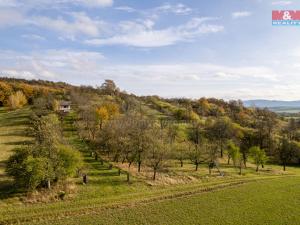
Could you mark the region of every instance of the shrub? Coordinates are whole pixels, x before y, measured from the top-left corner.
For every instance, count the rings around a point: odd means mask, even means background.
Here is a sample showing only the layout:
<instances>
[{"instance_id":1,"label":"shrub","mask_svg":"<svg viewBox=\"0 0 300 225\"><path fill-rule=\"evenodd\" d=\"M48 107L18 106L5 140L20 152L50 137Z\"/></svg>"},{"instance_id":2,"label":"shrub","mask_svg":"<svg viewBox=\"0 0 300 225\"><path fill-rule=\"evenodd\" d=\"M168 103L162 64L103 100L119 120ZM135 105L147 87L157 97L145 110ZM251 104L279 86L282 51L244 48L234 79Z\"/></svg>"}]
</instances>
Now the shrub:
<instances>
[{"instance_id":1,"label":"shrub","mask_svg":"<svg viewBox=\"0 0 300 225\"><path fill-rule=\"evenodd\" d=\"M27 100L25 96L22 91L17 91L17 92L9 96L8 101L8 105L10 109L16 109L21 108L25 105L27 104Z\"/></svg>"}]
</instances>

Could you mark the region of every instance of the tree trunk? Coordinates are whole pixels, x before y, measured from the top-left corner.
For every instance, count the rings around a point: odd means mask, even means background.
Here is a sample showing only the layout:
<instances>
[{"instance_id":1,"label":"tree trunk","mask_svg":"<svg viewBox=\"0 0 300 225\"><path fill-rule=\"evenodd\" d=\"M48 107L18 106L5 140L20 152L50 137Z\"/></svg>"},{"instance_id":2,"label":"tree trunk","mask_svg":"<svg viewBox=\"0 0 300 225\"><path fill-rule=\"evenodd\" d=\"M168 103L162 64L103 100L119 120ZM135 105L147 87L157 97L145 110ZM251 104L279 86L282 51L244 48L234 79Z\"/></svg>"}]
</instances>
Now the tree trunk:
<instances>
[{"instance_id":1,"label":"tree trunk","mask_svg":"<svg viewBox=\"0 0 300 225\"><path fill-rule=\"evenodd\" d=\"M115 154L113 161L116 162L118 162L119 155L117 154Z\"/></svg>"},{"instance_id":2,"label":"tree trunk","mask_svg":"<svg viewBox=\"0 0 300 225\"><path fill-rule=\"evenodd\" d=\"M181 162L181 167L183 167L183 161L181 159L180 164Z\"/></svg>"},{"instance_id":3,"label":"tree trunk","mask_svg":"<svg viewBox=\"0 0 300 225\"><path fill-rule=\"evenodd\" d=\"M257 164L256 171L257 172L258 172L259 166Z\"/></svg>"},{"instance_id":4,"label":"tree trunk","mask_svg":"<svg viewBox=\"0 0 300 225\"><path fill-rule=\"evenodd\" d=\"M50 189L51 189L51 182L48 178L47 183L47 188Z\"/></svg>"},{"instance_id":5,"label":"tree trunk","mask_svg":"<svg viewBox=\"0 0 300 225\"><path fill-rule=\"evenodd\" d=\"M156 180L156 172L157 172L156 168L154 168L153 179L154 180Z\"/></svg>"},{"instance_id":6,"label":"tree trunk","mask_svg":"<svg viewBox=\"0 0 300 225\"><path fill-rule=\"evenodd\" d=\"M221 149L221 158L223 158L223 145L222 141L220 145Z\"/></svg>"},{"instance_id":7,"label":"tree trunk","mask_svg":"<svg viewBox=\"0 0 300 225\"><path fill-rule=\"evenodd\" d=\"M228 161L227 163L229 166L230 162L230 157L228 157Z\"/></svg>"},{"instance_id":8,"label":"tree trunk","mask_svg":"<svg viewBox=\"0 0 300 225\"><path fill-rule=\"evenodd\" d=\"M127 172L127 181L129 184L130 180L130 174L131 173Z\"/></svg>"},{"instance_id":9,"label":"tree trunk","mask_svg":"<svg viewBox=\"0 0 300 225\"><path fill-rule=\"evenodd\" d=\"M283 170L286 171L286 164L284 162L283 166Z\"/></svg>"},{"instance_id":10,"label":"tree trunk","mask_svg":"<svg viewBox=\"0 0 300 225\"><path fill-rule=\"evenodd\" d=\"M120 177L121 173L121 169L118 169L118 174Z\"/></svg>"},{"instance_id":11,"label":"tree trunk","mask_svg":"<svg viewBox=\"0 0 300 225\"><path fill-rule=\"evenodd\" d=\"M198 171L198 163L195 164L196 166L195 170Z\"/></svg>"},{"instance_id":12,"label":"tree trunk","mask_svg":"<svg viewBox=\"0 0 300 225\"><path fill-rule=\"evenodd\" d=\"M138 164L138 172L140 172L141 168L141 161L139 161Z\"/></svg>"},{"instance_id":13,"label":"tree trunk","mask_svg":"<svg viewBox=\"0 0 300 225\"><path fill-rule=\"evenodd\" d=\"M243 154L243 159L245 168L247 168L246 162L247 162L246 154L244 152Z\"/></svg>"}]
</instances>

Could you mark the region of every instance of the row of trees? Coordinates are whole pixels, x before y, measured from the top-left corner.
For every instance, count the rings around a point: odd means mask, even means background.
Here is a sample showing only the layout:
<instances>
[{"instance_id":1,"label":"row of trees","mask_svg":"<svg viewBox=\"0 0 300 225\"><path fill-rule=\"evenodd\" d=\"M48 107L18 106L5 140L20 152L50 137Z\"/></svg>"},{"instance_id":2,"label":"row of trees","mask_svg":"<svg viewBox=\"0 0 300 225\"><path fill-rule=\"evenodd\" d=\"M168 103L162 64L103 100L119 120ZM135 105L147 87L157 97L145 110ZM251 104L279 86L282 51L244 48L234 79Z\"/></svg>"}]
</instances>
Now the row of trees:
<instances>
[{"instance_id":1,"label":"row of trees","mask_svg":"<svg viewBox=\"0 0 300 225\"><path fill-rule=\"evenodd\" d=\"M257 165L257 171L259 165L263 165L266 160L265 152L258 147L247 146L243 146L243 149L247 148L247 151L242 151L240 147L236 145L236 141L243 139L243 130L238 126L225 117L213 122L209 120L204 126L195 122L192 127L188 124L179 125L181 124L167 122L163 123L157 120L152 120L138 113L114 116L104 121L97 116L93 117L93 122L94 132L90 132L91 126L87 117L83 116L78 126L82 139L89 141L93 147L97 159L101 155L105 155L112 161L117 162L128 163L128 169L135 162L139 173L143 164L153 169L153 179L155 179L158 170L165 168L169 160L179 160L181 167L185 160L190 160L195 166L196 172L201 163L205 163L208 167L210 173L212 168L218 164L218 158L223 156L223 152L227 152L228 159L233 161L235 166L240 168L240 174L243 167L245 167L248 156L252 157ZM97 115L98 109L94 115ZM83 115L88 112L84 111Z\"/></svg>"}]
</instances>

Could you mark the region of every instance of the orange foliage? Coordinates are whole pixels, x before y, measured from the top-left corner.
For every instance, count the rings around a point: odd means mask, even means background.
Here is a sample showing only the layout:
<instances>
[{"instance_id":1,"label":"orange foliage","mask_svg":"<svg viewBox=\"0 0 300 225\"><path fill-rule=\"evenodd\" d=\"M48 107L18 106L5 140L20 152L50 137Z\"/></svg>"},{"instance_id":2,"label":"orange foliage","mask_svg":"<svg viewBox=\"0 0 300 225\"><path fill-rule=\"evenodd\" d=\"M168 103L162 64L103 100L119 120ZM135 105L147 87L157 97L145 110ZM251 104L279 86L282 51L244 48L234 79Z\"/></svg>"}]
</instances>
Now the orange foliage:
<instances>
[{"instance_id":1,"label":"orange foliage","mask_svg":"<svg viewBox=\"0 0 300 225\"><path fill-rule=\"evenodd\" d=\"M13 90L12 87L8 84L4 82L2 82L0 80L0 102L2 102L2 104L6 104L7 101L9 96L10 96Z\"/></svg>"}]
</instances>

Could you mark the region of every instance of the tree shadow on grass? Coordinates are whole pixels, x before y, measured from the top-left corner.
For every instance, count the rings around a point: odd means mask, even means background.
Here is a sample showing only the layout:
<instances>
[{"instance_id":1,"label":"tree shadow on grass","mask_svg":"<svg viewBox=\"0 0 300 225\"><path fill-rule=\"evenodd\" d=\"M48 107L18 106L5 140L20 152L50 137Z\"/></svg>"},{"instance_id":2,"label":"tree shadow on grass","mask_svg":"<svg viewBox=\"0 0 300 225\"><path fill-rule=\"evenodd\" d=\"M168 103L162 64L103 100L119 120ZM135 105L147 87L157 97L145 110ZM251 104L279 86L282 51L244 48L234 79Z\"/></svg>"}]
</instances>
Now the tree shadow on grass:
<instances>
[{"instance_id":1,"label":"tree shadow on grass","mask_svg":"<svg viewBox=\"0 0 300 225\"><path fill-rule=\"evenodd\" d=\"M0 134L0 136L4 136L3 137L7 136L11 136L26 137L30 137L30 136L26 130L25 131L23 130L19 130L21 131L16 131L8 133ZM31 137L33 137L32 134Z\"/></svg>"},{"instance_id":2,"label":"tree shadow on grass","mask_svg":"<svg viewBox=\"0 0 300 225\"><path fill-rule=\"evenodd\" d=\"M126 178L125 176L119 179L91 179L89 180L87 185L96 185L113 186L118 186L123 185L127 183Z\"/></svg>"},{"instance_id":3,"label":"tree shadow on grass","mask_svg":"<svg viewBox=\"0 0 300 225\"><path fill-rule=\"evenodd\" d=\"M16 120L14 121L10 119L6 119L8 120L2 121L0 122L1 126L21 126L28 125L29 123L29 121L25 120L27 121L23 120Z\"/></svg>"},{"instance_id":4,"label":"tree shadow on grass","mask_svg":"<svg viewBox=\"0 0 300 225\"><path fill-rule=\"evenodd\" d=\"M17 189L14 183L13 179L6 174L0 174L0 200L8 199L9 198L17 196L15 195L21 193L19 189ZM4 161L0 161L0 170L5 170L6 162Z\"/></svg>"},{"instance_id":5,"label":"tree shadow on grass","mask_svg":"<svg viewBox=\"0 0 300 225\"><path fill-rule=\"evenodd\" d=\"M100 172L89 172L88 175L91 176L107 177L115 176L119 176L119 172L117 171L104 172L98 171Z\"/></svg>"},{"instance_id":6,"label":"tree shadow on grass","mask_svg":"<svg viewBox=\"0 0 300 225\"><path fill-rule=\"evenodd\" d=\"M33 141L29 140L27 141L21 141L7 142L3 144L8 145L21 145L19 146L24 145L29 145L33 144Z\"/></svg>"}]
</instances>

